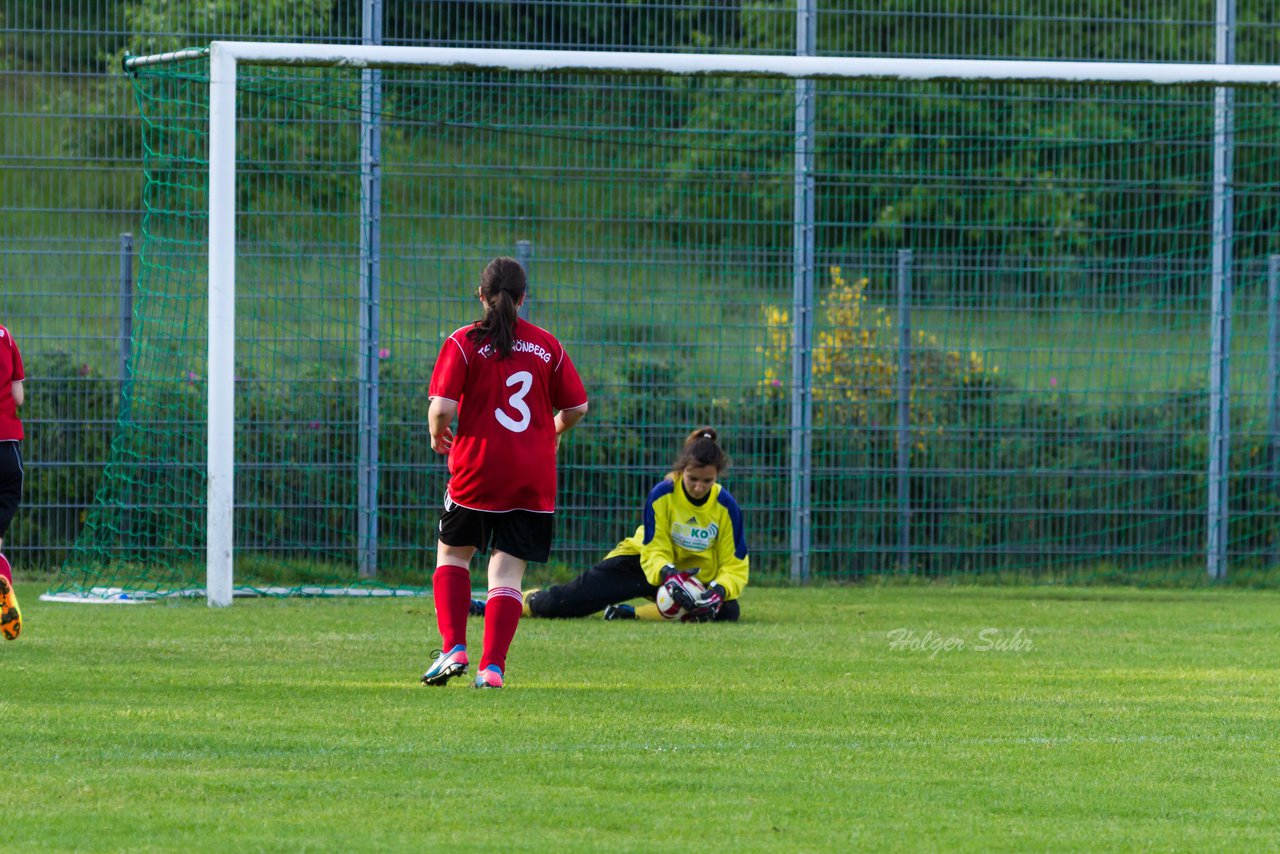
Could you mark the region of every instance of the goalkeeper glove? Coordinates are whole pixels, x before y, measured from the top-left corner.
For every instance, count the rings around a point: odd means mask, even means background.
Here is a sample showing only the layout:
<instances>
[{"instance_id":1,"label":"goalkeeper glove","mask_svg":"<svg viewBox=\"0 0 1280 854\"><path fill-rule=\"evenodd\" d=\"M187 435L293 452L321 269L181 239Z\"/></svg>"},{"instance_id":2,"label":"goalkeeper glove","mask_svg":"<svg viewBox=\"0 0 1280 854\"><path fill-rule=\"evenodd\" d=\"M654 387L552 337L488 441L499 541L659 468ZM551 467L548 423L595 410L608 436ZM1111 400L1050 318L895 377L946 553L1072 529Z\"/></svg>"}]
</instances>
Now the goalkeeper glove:
<instances>
[{"instance_id":1,"label":"goalkeeper glove","mask_svg":"<svg viewBox=\"0 0 1280 854\"><path fill-rule=\"evenodd\" d=\"M674 602L683 610L688 612L697 607L694 598L685 585L685 581L692 576L692 573L686 573L676 572L673 567L668 566L663 568L664 581L662 586L668 593Z\"/></svg>"},{"instance_id":2,"label":"goalkeeper glove","mask_svg":"<svg viewBox=\"0 0 1280 854\"><path fill-rule=\"evenodd\" d=\"M691 575L696 575L696 569L693 573L680 571L672 564L665 564L660 571L660 578L663 583L673 577L687 577Z\"/></svg>"},{"instance_id":3,"label":"goalkeeper glove","mask_svg":"<svg viewBox=\"0 0 1280 854\"><path fill-rule=\"evenodd\" d=\"M687 613L686 617L689 621L702 622L713 620L723 604L725 591L722 586L713 582L708 586L704 592L695 597L690 597L694 604L692 608L686 608Z\"/></svg>"}]
</instances>

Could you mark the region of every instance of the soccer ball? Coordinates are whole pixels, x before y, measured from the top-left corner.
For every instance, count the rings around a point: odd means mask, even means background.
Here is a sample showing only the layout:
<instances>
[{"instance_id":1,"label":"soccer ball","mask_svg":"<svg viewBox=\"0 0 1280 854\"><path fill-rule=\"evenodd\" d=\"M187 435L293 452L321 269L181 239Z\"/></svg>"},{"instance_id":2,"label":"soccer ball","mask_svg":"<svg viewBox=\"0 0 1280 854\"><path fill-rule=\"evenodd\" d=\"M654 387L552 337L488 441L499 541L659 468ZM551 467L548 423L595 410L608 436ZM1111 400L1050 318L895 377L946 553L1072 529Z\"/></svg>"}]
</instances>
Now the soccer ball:
<instances>
[{"instance_id":1,"label":"soccer ball","mask_svg":"<svg viewBox=\"0 0 1280 854\"><path fill-rule=\"evenodd\" d=\"M672 597L665 585L659 587L656 598L656 605L662 617L669 620L679 619L683 613L683 609ZM682 584L695 600L707 589L695 576L682 577Z\"/></svg>"}]
</instances>

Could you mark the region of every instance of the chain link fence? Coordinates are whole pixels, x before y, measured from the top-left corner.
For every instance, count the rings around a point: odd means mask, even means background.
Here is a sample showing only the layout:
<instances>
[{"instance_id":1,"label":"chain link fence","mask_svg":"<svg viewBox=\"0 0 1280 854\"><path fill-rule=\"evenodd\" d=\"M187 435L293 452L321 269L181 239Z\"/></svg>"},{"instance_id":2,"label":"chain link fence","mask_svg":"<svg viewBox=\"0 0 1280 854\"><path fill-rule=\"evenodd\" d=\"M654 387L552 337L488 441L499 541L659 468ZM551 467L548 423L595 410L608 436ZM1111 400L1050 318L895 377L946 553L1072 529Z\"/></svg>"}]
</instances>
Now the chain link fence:
<instances>
[{"instance_id":1,"label":"chain link fence","mask_svg":"<svg viewBox=\"0 0 1280 854\"><path fill-rule=\"evenodd\" d=\"M382 41L388 44L794 54L798 23L811 4L719 2L442 2L330 0L271 0L247 5L226 0L174 0L165 4L95 0L8 0L0 10L0 321L13 331L28 365L27 496L6 543L16 565L51 568L61 562L91 503L108 453L126 363L134 254L124 235L140 231L142 159L138 116L118 63L123 55L202 44L214 38L359 42L364 5L381 10ZM1188 62L1213 62L1215 55L1214 6L1205 2L1032 0L975 5L957 0L922 0L914 3L820 0L814 4L817 54ZM1238 2L1232 34L1238 63L1280 62L1280 12L1273 3ZM1021 275L1006 257L980 262L999 269L979 290L992 300ZM1066 258L1047 262L1064 275L1105 277L1118 272ZM1256 283L1255 296L1266 292L1262 262L1254 258L1240 280ZM1241 307L1265 322L1265 301L1259 296ZM921 276L946 259L916 257ZM866 269L892 270L894 261L876 258ZM892 553L894 542L873 547Z\"/></svg>"}]
</instances>

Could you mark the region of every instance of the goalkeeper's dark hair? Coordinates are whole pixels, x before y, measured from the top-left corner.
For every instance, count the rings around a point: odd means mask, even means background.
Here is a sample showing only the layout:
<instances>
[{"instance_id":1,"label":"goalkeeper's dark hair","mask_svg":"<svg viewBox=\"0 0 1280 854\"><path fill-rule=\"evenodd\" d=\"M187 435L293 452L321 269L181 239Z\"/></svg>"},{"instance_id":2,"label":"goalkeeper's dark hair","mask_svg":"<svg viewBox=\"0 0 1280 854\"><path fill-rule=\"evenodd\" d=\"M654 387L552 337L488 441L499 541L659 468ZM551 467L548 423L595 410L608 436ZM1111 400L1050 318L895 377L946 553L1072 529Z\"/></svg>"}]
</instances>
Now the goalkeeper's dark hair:
<instances>
[{"instance_id":1,"label":"goalkeeper's dark hair","mask_svg":"<svg viewBox=\"0 0 1280 854\"><path fill-rule=\"evenodd\" d=\"M479 294L486 304L485 315L474 323L472 329L467 332L467 338L479 346L487 340L497 353L499 359L509 358L514 344L514 331L518 317L517 306L527 289L527 278L521 265L513 258L503 256L492 259L481 274Z\"/></svg>"},{"instance_id":2,"label":"goalkeeper's dark hair","mask_svg":"<svg viewBox=\"0 0 1280 854\"><path fill-rule=\"evenodd\" d=\"M679 455L670 469L673 475L681 473L690 466L714 465L718 473L723 472L729 465L730 459L719 444L717 431L708 425L696 429L689 434Z\"/></svg>"}]
</instances>

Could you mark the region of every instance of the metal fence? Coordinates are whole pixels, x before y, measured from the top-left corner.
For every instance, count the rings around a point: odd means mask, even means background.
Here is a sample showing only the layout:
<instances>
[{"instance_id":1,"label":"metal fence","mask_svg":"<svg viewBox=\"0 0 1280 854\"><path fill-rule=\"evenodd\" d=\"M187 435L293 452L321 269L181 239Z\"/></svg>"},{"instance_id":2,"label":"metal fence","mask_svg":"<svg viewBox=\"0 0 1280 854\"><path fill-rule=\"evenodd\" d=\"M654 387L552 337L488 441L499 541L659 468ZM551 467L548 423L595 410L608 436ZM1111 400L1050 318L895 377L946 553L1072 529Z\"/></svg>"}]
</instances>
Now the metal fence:
<instances>
[{"instance_id":1,"label":"metal fence","mask_svg":"<svg viewBox=\"0 0 1280 854\"><path fill-rule=\"evenodd\" d=\"M1211 62L1222 54L1214 39L1225 31L1240 63L1280 62L1280 12L1273 3L1138 2L1067 2L1060 0L984 4L980 13L961 0L923 0L904 9L866 0L763 4L537 0L515 3L307 0L303 2L93 2L89 0L34 0L0 7L0 320L14 332L28 362L28 497L6 544L18 564L53 566L61 560L93 498L97 472L106 464L112 418L84 417L116 394L124 376L121 345L128 340L130 253L120 235L137 232L141 215L141 155L133 97L117 66L122 55L206 42L214 37L355 42L373 37L389 44L537 47L615 50L840 54L1190 62ZM1078 264L1076 276L1107 275ZM917 255L917 274L934 262ZM381 27L364 26L371 11Z\"/></svg>"}]
</instances>

